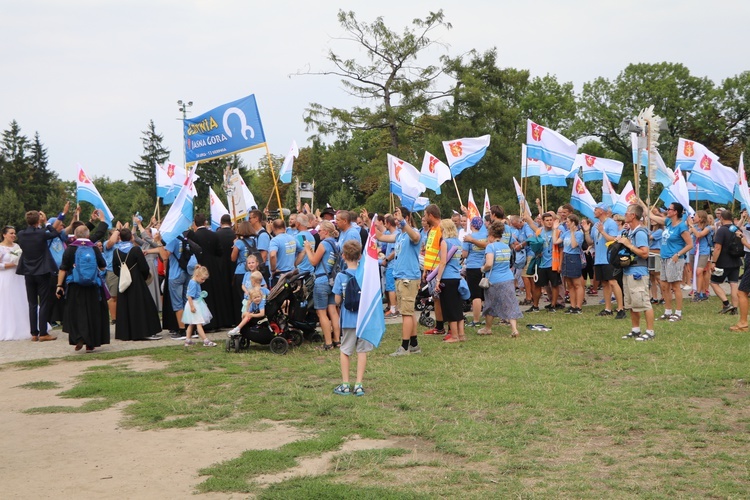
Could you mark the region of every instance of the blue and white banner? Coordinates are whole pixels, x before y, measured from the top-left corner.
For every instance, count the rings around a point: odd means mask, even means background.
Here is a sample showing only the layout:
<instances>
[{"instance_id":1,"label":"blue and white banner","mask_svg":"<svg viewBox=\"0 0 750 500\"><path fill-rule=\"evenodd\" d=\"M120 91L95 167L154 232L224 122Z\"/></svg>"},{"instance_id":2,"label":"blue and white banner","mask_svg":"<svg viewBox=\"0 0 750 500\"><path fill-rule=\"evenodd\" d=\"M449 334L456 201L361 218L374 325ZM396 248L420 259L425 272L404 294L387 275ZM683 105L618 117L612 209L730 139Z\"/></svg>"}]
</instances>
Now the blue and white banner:
<instances>
[{"instance_id":1,"label":"blue and white banner","mask_svg":"<svg viewBox=\"0 0 750 500\"><path fill-rule=\"evenodd\" d=\"M193 224L194 216L194 199L197 194L195 189L194 182L198 177L195 173L197 164L191 168L191 169L183 185L169 210L166 215L160 227L160 232L164 243L168 244L175 239L185 231Z\"/></svg>"},{"instance_id":2,"label":"blue and white banner","mask_svg":"<svg viewBox=\"0 0 750 500\"><path fill-rule=\"evenodd\" d=\"M597 204L583 182L577 174L575 173L572 193L570 202L573 207L586 217L592 220L596 218L594 214L594 209Z\"/></svg>"},{"instance_id":3,"label":"blue and white banner","mask_svg":"<svg viewBox=\"0 0 750 500\"><path fill-rule=\"evenodd\" d=\"M563 169L567 171L571 170L573 166L577 152L577 147L575 143L553 130L546 128L527 119L527 136L526 140L527 148L527 157L543 161L545 164Z\"/></svg>"},{"instance_id":4,"label":"blue and white banner","mask_svg":"<svg viewBox=\"0 0 750 500\"><path fill-rule=\"evenodd\" d=\"M601 180L605 174L611 182L618 183L622 174L623 167L623 163L619 161L605 158L601 158L586 154L577 154L573 169L580 167L582 170L582 177L584 182L596 181Z\"/></svg>"},{"instance_id":5,"label":"blue and white banner","mask_svg":"<svg viewBox=\"0 0 750 500\"><path fill-rule=\"evenodd\" d=\"M221 217L226 214L229 214L228 210L224 206L214 191L211 187L209 187L210 205L210 210L211 228L214 232L220 227L221 223Z\"/></svg>"},{"instance_id":6,"label":"blue and white banner","mask_svg":"<svg viewBox=\"0 0 750 500\"><path fill-rule=\"evenodd\" d=\"M689 198L687 184L679 166L675 166L673 182L662 191L659 197L667 205L674 202L678 202L682 205L689 215L694 215L695 211L689 204Z\"/></svg>"},{"instance_id":7,"label":"blue and white banner","mask_svg":"<svg viewBox=\"0 0 750 500\"><path fill-rule=\"evenodd\" d=\"M78 164L77 189L77 202L84 201L89 203L102 212L104 221L111 227L114 216L104 200L93 183L84 171L82 167Z\"/></svg>"},{"instance_id":8,"label":"blue and white banner","mask_svg":"<svg viewBox=\"0 0 750 500\"><path fill-rule=\"evenodd\" d=\"M738 168L738 183L735 188L734 195L735 199L741 202L743 208L750 209L750 189L748 188L747 177L744 168L744 153L741 153Z\"/></svg>"},{"instance_id":9,"label":"blue and white banner","mask_svg":"<svg viewBox=\"0 0 750 500\"><path fill-rule=\"evenodd\" d=\"M279 181L283 183L287 184L291 183L292 177L292 171L293 167L294 159L298 157L299 155L298 147L296 141L293 140L292 144L288 153L283 163L279 173Z\"/></svg>"},{"instance_id":10,"label":"blue and white banner","mask_svg":"<svg viewBox=\"0 0 750 500\"><path fill-rule=\"evenodd\" d=\"M378 218L377 213L373 218L368 236L365 250L356 274L356 278L359 282L361 290L360 306L358 310L356 326L357 337L365 340L378 347L385 331L384 311L382 305L382 295L377 241L375 237L375 224Z\"/></svg>"},{"instance_id":11,"label":"blue and white banner","mask_svg":"<svg viewBox=\"0 0 750 500\"><path fill-rule=\"evenodd\" d=\"M195 118L184 120L184 135L186 158L187 165L190 166L197 161L205 161L250 150L264 146L266 142L254 94L246 97L220 106Z\"/></svg>"},{"instance_id":12,"label":"blue and white banner","mask_svg":"<svg viewBox=\"0 0 750 500\"><path fill-rule=\"evenodd\" d=\"M443 146L451 173L454 178L464 170L475 165L485 154L490 143L491 135L485 135L477 138L464 138L448 141L443 141Z\"/></svg>"},{"instance_id":13,"label":"blue and white banner","mask_svg":"<svg viewBox=\"0 0 750 500\"><path fill-rule=\"evenodd\" d=\"M541 186L551 185L557 187L567 187L567 178L571 178L578 173L578 169L567 171L567 170L549 165L544 165L539 174Z\"/></svg>"}]
</instances>

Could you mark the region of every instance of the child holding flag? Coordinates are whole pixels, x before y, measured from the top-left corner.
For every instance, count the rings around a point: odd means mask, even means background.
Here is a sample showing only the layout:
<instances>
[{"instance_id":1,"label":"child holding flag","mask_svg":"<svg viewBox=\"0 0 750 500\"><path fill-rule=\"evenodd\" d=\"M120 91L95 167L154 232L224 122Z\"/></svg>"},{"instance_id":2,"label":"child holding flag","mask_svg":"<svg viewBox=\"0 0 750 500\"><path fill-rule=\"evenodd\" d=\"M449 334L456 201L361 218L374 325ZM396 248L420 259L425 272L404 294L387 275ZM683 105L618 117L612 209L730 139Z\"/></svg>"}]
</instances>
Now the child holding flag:
<instances>
[{"instance_id":1,"label":"child holding flag","mask_svg":"<svg viewBox=\"0 0 750 500\"><path fill-rule=\"evenodd\" d=\"M361 288L362 284L361 272L359 277L357 272L362 250L360 243L354 240L349 240L344 243L342 250L342 256L346 265L346 270L337 274L333 288L336 305L340 307L341 329L340 362L342 378L342 383L333 390L335 394L344 396L352 394L356 396L364 396L365 392L362 386L362 382L366 365L367 353L373 350L373 344L357 336L356 329L358 312L347 309L344 305L346 288L350 279L357 279ZM356 350L357 354L357 367L356 382L352 390L349 381L350 357Z\"/></svg>"}]
</instances>

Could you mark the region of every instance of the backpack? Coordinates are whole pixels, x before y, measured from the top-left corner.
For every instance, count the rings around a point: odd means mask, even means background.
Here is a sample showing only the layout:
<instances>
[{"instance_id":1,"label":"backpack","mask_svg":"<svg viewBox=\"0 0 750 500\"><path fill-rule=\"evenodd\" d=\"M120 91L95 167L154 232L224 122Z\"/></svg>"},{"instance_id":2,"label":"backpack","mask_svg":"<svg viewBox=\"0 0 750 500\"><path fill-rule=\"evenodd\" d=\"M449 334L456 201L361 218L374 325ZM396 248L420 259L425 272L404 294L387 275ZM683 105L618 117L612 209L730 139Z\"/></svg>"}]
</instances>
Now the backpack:
<instances>
[{"instance_id":1,"label":"backpack","mask_svg":"<svg viewBox=\"0 0 750 500\"><path fill-rule=\"evenodd\" d=\"M268 234L266 230L261 228L257 235L250 237L250 241L246 238L241 240L245 245L248 251L248 256L253 255L256 257L258 264L258 270L263 276L267 283L270 283L270 272L265 260L263 259L260 251L257 246L258 237L263 233Z\"/></svg>"},{"instance_id":2,"label":"backpack","mask_svg":"<svg viewBox=\"0 0 750 500\"><path fill-rule=\"evenodd\" d=\"M71 282L81 286L96 286L101 285L94 247L84 246L79 246L76 251L73 272L72 270Z\"/></svg>"},{"instance_id":3,"label":"backpack","mask_svg":"<svg viewBox=\"0 0 750 500\"><path fill-rule=\"evenodd\" d=\"M180 235L177 238L181 240L182 244L181 252L178 261L178 265L183 271L188 272L188 265L192 256L200 257L202 253L202 248L196 243L191 240Z\"/></svg>"},{"instance_id":4,"label":"backpack","mask_svg":"<svg viewBox=\"0 0 750 500\"><path fill-rule=\"evenodd\" d=\"M735 258L744 256L745 251L744 246L741 241L736 235L738 228L732 224L729 229L732 233L732 237L727 247L727 252L729 256ZM734 230L731 229L734 228Z\"/></svg>"},{"instance_id":5,"label":"backpack","mask_svg":"<svg viewBox=\"0 0 750 500\"><path fill-rule=\"evenodd\" d=\"M637 257L624 244L617 242L612 242L607 249L607 256L609 264L613 266L616 269L626 268L632 265L635 261ZM647 231L642 227L638 227L633 234L634 237L639 231ZM620 236L627 236L627 231L623 231Z\"/></svg>"},{"instance_id":6,"label":"backpack","mask_svg":"<svg viewBox=\"0 0 750 500\"><path fill-rule=\"evenodd\" d=\"M332 243L328 242L330 244L334 258L334 264L330 267L326 273L328 279L329 284L332 288L335 282L335 278L341 271L341 257L340 252L337 245ZM327 242L327 240L323 240L323 244ZM324 268L325 270L325 263Z\"/></svg>"},{"instance_id":7,"label":"backpack","mask_svg":"<svg viewBox=\"0 0 750 500\"><path fill-rule=\"evenodd\" d=\"M350 277L349 278L344 288L343 304L345 309L351 312L358 312L361 295L361 289L354 275L350 274L347 270L342 273Z\"/></svg>"}]
</instances>

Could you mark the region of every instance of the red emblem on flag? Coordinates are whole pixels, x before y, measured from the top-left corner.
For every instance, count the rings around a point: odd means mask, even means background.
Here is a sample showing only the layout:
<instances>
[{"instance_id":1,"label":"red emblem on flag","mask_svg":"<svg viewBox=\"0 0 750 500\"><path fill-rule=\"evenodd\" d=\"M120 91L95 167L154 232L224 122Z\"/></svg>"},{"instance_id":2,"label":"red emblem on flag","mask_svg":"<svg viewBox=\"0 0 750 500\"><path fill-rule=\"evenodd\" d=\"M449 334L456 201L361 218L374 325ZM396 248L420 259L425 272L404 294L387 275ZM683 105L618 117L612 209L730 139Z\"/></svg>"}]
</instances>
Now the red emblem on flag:
<instances>
[{"instance_id":1,"label":"red emblem on flag","mask_svg":"<svg viewBox=\"0 0 750 500\"><path fill-rule=\"evenodd\" d=\"M685 141L684 144L683 152L686 157L693 157L694 155L694 141Z\"/></svg>"},{"instance_id":2,"label":"red emblem on flag","mask_svg":"<svg viewBox=\"0 0 750 500\"><path fill-rule=\"evenodd\" d=\"M585 162L588 167L593 167L596 159L596 157L590 155L584 154L584 156Z\"/></svg>"},{"instance_id":3,"label":"red emblem on flag","mask_svg":"<svg viewBox=\"0 0 750 500\"><path fill-rule=\"evenodd\" d=\"M214 205L215 204L215 200L214 196L211 196L210 199L210 205Z\"/></svg>"},{"instance_id":4,"label":"red emblem on flag","mask_svg":"<svg viewBox=\"0 0 750 500\"><path fill-rule=\"evenodd\" d=\"M80 182L86 183L90 183L90 181L87 177L83 170L79 170L79 174L78 179Z\"/></svg>"},{"instance_id":5,"label":"red emblem on flag","mask_svg":"<svg viewBox=\"0 0 750 500\"><path fill-rule=\"evenodd\" d=\"M429 172L433 174L435 173L435 166L438 162L439 161L436 157L432 156L430 156L428 168Z\"/></svg>"},{"instance_id":6,"label":"red emblem on flag","mask_svg":"<svg viewBox=\"0 0 750 500\"><path fill-rule=\"evenodd\" d=\"M375 239L374 222L370 230L368 241L367 249L367 253L369 257L374 259L378 259L378 251L377 240Z\"/></svg>"},{"instance_id":7,"label":"red emblem on flag","mask_svg":"<svg viewBox=\"0 0 750 500\"><path fill-rule=\"evenodd\" d=\"M401 166L402 162L400 162L395 165L394 173L397 181L400 182L400 172L402 168Z\"/></svg>"},{"instance_id":8,"label":"red emblem on flag","mask_svg":"<svg viewBox=\"0 0 750 500\"><path fill-rule=\"evenodd\" d=\"M167 173L168 177L172 178L174 176L175 170L175 165L170 163L167 167Z\"/></svg>"},{"instance_id":9,"label":"red emblem on flag","mask_svg":"<svg viewBox=\"0 0 750 500\"><path fill-rule=\"evenodd\" d=\"M707 171L711 170L711 165L712 161L708 156L704 155L700 162L700 168Z\"/></svg>"},{"instance_id":10,"label":"red emblem on flag","mask_svg":"<svg viewBox=\"0 0 750 500\"><path fill-rule=\"evenodd\" d=\"M626 201L627 201L629 205L635 204L636 202L636 196L634 192L632 191L627 194L626 196Z\"/></svg>"},{"instance_id":11,"label":"red emblem on flag","mask_svg":"<svg viewBox=\"0 0 750 500\"><path fill-rule=\"evenodd\" d=\"M457 141L449 144L449 147L452 155L457 158L461 156L462 156L462 145L461 141Z\"/></svg>"},{"instance_id":12,"label":"red emblem on flag","mask_svg":"<svg viewBox=\"0 0 750 500\"><path fill-rule=\"evenodd\" d=\"M577 181L575 186L576 192L577 194L581 195L586 193L586 189L584 184L581 182Z\"/></svg>"},{"instance_id":13,"label":"red emblem on flag","mask_svg":"<svg viewBox=\"0 0 750 500\"><path fill-rule=\"evenodd\" d=\"M537 124L533 123L531 124L532 132L532 139L537 142L541 141L542 134L545 129L541 126Z\"/></svg>"},{"instance_id":14,"label":"red emblem on flag","mask_svg":"<svg viewBox=\"0 0 750 500\"><path fill-rule=\"evenodd\" d=\"M674 172L674 176L673 185L678 183L678 182L680 178L680 174L681 174L679 170L677 170Z\"/></svg>"}]
</instances>

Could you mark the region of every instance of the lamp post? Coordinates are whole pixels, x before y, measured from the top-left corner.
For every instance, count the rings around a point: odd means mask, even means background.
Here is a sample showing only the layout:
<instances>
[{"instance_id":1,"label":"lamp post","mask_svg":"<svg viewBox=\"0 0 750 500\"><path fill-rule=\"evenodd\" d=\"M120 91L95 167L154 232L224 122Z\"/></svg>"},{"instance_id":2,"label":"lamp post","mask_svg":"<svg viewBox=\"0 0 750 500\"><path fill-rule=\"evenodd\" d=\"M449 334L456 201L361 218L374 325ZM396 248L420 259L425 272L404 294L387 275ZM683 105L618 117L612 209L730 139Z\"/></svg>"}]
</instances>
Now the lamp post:
<instances>
[{"instance_id":1,"label":"lamp post","mask_svg":"<svg viewBox=\"0 0 750 500\"><path fill-rule=\"evenodd\" d=\"M182 133L183 139L182 138L183 145L183 157L186 173L187 173L186 149L184 135L184 121L185 123L188 108L193 107L193 101L188 101L186 102L182 100L177 101L178 106L178 110L182 113L182 119L177 119L182 121L183 127L183 135Z\"/></svg>"}]
</instances>

